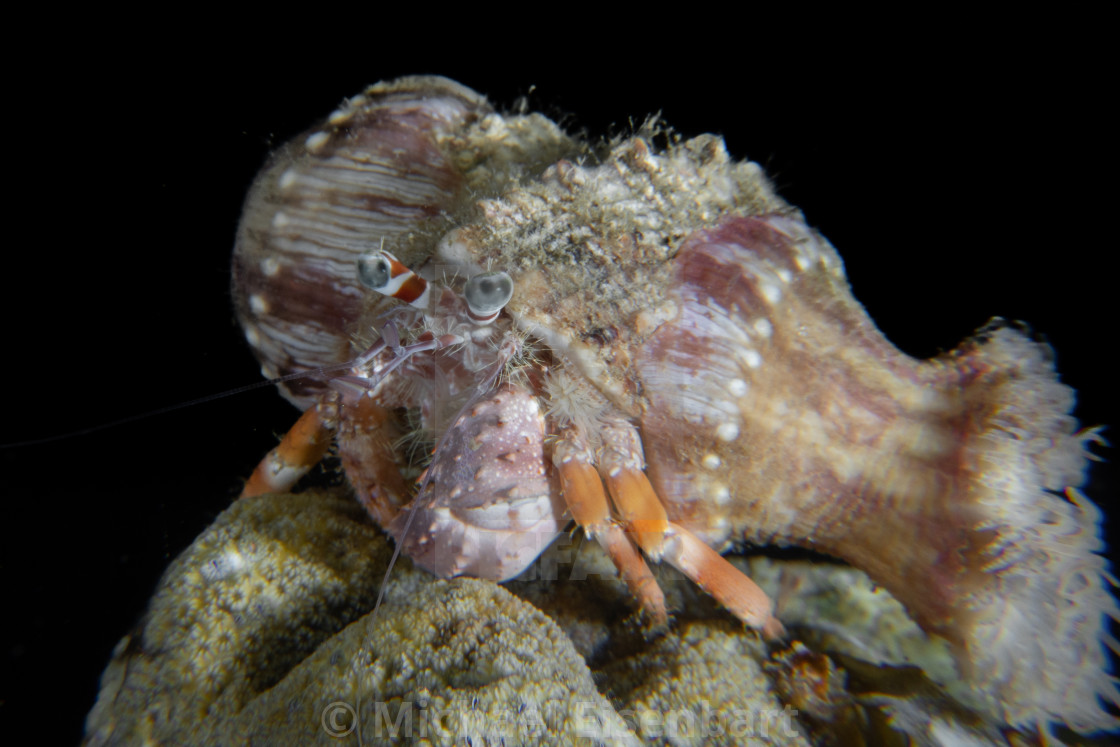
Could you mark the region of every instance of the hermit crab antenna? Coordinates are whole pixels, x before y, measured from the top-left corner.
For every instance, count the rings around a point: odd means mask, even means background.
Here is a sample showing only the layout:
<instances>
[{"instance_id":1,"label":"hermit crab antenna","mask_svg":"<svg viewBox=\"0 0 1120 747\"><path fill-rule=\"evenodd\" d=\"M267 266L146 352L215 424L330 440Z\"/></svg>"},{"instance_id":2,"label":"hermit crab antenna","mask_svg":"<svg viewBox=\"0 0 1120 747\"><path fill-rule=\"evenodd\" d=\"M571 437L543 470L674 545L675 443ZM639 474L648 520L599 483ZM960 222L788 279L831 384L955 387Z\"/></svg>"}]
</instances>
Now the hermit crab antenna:
<instances>
[{"instance_id":1,"label":"hermit crab antenna","mask_svg":"<svg viewBox=\"0 0 1120 747\"><path fill-rule=\"evenodd\" d=\"M463 295L468 307L471 320L478 324L487 324L493 321L510 300L513 293L513 281L505 271L491 271L472 276L465 285Z\"/></svg>"},{"instance_id":2,"label":"hermit crab antenna","mask_svg":"<svg viewBox=\"0 0 1120 747\"><path fill-rule=\"evenodd\" d=\"M428 283L398 260L394 255L382 249L376 252L364 254L357 261L359 281L365 286L384 295L400 300L420 309L427 308L429 294Z\"/></svg>"}]
</instances>

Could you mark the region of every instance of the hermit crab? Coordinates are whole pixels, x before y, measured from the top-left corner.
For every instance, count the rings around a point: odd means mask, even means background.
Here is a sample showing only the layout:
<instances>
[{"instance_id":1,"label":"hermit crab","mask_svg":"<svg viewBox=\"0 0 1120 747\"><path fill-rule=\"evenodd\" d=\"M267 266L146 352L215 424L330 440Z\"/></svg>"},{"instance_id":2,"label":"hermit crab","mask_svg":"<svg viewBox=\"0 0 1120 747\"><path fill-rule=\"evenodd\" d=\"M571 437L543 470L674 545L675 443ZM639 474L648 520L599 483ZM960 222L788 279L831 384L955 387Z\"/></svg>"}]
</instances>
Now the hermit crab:
<instances>
[{"instance_id":1,"label":"hermit crab","mask_svg":"<svg viewBox=\"0 0 1120 747\"><path fill-rule=\"evenodd\" d=\"M501 581L517 575L573 521L606 549L653 626L667 623L665 602L648 562L672 563L745 623L773 636L782 630L767 595L719 554L734 545L799 546L838 557L863 570L901 601L924 630L950 643L963 676L1009 725L1064 723L1084 732L1115 726L1101 702L1119 699L1103 646L1108 619L1118 615L1099 541L1097 509L1080 492L1089 438L1070 415L1072 391L1057 380L1047 349L1011 324L996 320L949 354L918 362L891 346L852 297L838 253L772 187L756 163L733 161L714 135L679 141L649 128L604 147L588 146L539 114L500 115L480 95L446 79L418 76L372 86L273 157L248 196L234 257L234 289L242 325L267 377L288 377L281 391L305 413L248 480L245 495L287 489L334 445L356 497L417 564L440 576L470 575Z\"/></svg>"}]
</instances>

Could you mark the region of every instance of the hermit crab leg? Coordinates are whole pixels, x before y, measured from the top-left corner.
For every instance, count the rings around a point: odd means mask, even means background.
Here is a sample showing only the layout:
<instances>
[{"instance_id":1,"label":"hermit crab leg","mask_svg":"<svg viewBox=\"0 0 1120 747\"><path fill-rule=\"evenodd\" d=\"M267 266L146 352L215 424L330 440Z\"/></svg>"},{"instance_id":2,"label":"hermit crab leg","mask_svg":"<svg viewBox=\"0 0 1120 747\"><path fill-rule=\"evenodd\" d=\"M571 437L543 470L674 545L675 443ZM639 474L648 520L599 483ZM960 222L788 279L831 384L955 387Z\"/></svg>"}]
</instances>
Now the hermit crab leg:
<instances>
[{"instance_id":1,"label":"hermit crab leg","mask_svg":"<svg viewBox=\"0 0 1120 747\"><path fill-rule=\"evenodd\" d=\"M645 554L655 561L667 561L683 573L746 624L759 629L769 638L782 634L782 626L773 615L771 601L761 588L690 531L670 521L665 509L644 472L645 465L638 433L634 426L624 421L616 421L604 427L602 434L604 444L599 464L599 470L622 521Z\"/></svg>"},{"instance_id":2,"label":"hermit crab leg","mask_svg":"<svg viewBox=\"0 0 1120 747\"><path fill-rule=\"evenodd\" d=\"M596 540L608 553L630 591L650 618L655 629L668 624L664 596L644 559L618 523L612 519L608 500L600 478L593 464L593 455L585 439L573 428L567 430L554 446L552 460L557 469L566 504L570 514L589 537Z\"/></svg>"},{"instance_id":3,"label":"hermit crab leg","mask_svg":"<svg viewBox=\"0 0 1120 747\"><path fill-rule=\"evenodd\" d=\"M305 411L276 447L268 453L257 466L245 486L240 497L248 497L265 493L289 490L324 457L331 442L333 426L321 415L321 408L327 405L322 403ZM349 375L334 378L329 382L332 388L341 394L345 406L359 408L360 412L350 419L357 424L368 421L379 424L387 420L380 410L370 403L360 405L373 391L377 383L412 356L462 342L460 337L452 335L434 336L427 334L413 344L402 346L395 335L395 328L390 324L385 327L392 330L388 344L380 341L362 356ZM383 352L388 347L396 353L389 362L380 366L374 365L372 374L363 373L364 364L374 363L374 354ZM383 454L377 464L385 463L386 458Z\"/></svg>"},{"instance_id":4,"label":"hermit crab leg","mask_svg":"<svg viewBox=\"0 0 1120 747\"><path fill-rule=\"evenodd\" d=\"M239 497L246 498L266 493L288 491L304 475L323 458L331 442L332 432L321 416L319 406L314 406L305 411L283 438L280 444L269 452L257 465Z\"/></svg>"}]
</instances>

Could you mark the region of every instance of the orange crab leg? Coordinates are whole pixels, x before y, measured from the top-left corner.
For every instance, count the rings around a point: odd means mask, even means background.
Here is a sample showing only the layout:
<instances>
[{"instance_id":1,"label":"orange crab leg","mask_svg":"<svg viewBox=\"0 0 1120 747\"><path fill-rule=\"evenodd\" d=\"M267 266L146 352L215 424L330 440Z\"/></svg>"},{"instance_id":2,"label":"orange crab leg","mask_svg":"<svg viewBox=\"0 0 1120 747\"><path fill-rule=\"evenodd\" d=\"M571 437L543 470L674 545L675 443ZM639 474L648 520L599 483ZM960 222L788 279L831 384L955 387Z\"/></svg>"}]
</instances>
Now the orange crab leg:
<instances>
[{"instance_id":1,"label":"orange crab leg","mask_svg":"<svg viewBox=\"0 0 1120 747\"><path fill-rule=\"evenodd\" d=\"M604 447L599 468L621 520L646 555L654 561L667 561L687 576L746 624L761 629L766 636L773 637L781 633L782 626L773 615L771 600L760 587L689 530L670 521L665 508L644 472L645 465L639 434L631 424L620 421L603 428Z\"/></svg>"},{"instance_id":2,"label":"orange crab leg","mask_svg":"<svg viewBox=\"0 0 1120 747\"><path fill-rule=\"evenodd\" d=\"M609 503L599 475L590 462L590 451L577 445L568 437L558 442L554 450L553 460L558 472L566 504L573 518L584 530L588 537L596 540L607 552L633 596L638 599L640 606L649 615L654 628L664 627L668 620L663 593L641 554L619 526L611 517Z\"/></svg>"},{"instance_id":3,"label":"orange crab leg","mask_svg":"<svg viewBox=\"0 0 1120 747\"><path fill-rule=\"evenodd\" d=\"M620 468L616 474L604 476L612 498L624 523L631 528L634 537L645 553L655 561L667 561L687 576L746 624L760 629L769 637L780 635L781 624L773 617L771 600L760 587L690 531L669 521L665 510L644 473L636 470Z\"/></svg>"},{"instance_id":4,"label":"orange crab leg","mask_svg":"<svg viewBox=\"0 0 1120 747\"><path fill-rule=\"evenodd\" d=\"M331 430L323 423L318 407L312 407L305 411L276 447L267 454L256 467L239 497L250 497L271 492L279 492L288 490L317 463L323 458L331 442Z\"/></svg>"}]
</instances>

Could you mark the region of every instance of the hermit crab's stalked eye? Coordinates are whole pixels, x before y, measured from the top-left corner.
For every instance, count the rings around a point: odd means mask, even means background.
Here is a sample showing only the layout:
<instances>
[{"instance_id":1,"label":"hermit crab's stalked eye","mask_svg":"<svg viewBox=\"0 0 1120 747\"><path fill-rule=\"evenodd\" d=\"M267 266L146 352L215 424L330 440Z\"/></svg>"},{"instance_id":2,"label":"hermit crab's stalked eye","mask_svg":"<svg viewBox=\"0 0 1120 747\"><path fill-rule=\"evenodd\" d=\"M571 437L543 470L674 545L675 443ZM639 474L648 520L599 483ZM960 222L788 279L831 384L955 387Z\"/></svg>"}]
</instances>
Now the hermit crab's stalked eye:
<instances>
[{"instance_id":1,"label":"hermit crab's stalked eye","mask_svg":"<svg viewBox=\"0 0 1120 747\"><path fill-rule=\"evenodd\" d=\"M360 282L369 289L381 291L388 285L391 279L391 259L383 251L360 256L358 260L358 274Z\"/></svg>"},{"instance_id":2,"label":"hermit crab's stalked eye","mask_svg":"<svg viewBox=\"0 0 1120 747\"><path fill-rule=\"evenodd\" d=\"M475 275L468 280L463 292L473 321L482 324L492 322L510 300L513 293L513 282L510 276L502 271L493 271Z\"/></svg>"},{"instance_id":3,"label":"hermit crab's stalked eye","mask_svg":"<svg viewBox=\"0 0 1120 747\"><path fill-rule=\"evenodd\" d=\"M428 287L427 282L401 263L396 257L383 250L362 255L358 260L358 278L363 285L384 295L390 296L420 308L427 307Z\"/></svg>"}]
</instances>

